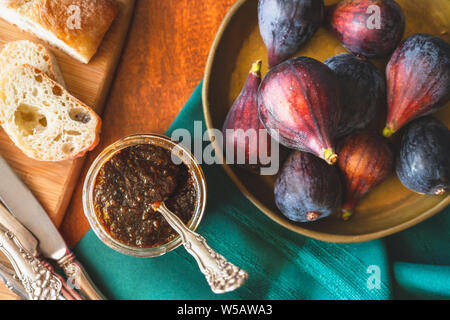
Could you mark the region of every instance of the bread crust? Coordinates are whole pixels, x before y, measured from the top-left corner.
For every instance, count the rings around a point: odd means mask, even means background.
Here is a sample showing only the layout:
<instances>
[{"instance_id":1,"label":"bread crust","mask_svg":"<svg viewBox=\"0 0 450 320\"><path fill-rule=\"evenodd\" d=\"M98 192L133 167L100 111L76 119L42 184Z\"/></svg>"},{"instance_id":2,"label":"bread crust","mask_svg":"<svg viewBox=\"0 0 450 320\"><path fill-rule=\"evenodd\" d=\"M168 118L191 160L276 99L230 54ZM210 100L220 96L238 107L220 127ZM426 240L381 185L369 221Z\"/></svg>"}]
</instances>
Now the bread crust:
<instances>
[{"instance_id":1,"label":"bread crust","mask_svg":"<svg viewBox=\"0 0 450 320\"><path fill-rule=\"evenodd\" d=\"M80 55L83 59L85 63L89 62L96 52L101 43L104 36L118 13L118 4L116 0L6 0L6 7L12 9L31 20L53 34ZM70 10L71 5L76 7L79 14L80 20L79 26L69 24L75 16L73 11Z\"/></svg>"},{"instance_id":2,"label":"bread crust","mask_svg":"<svg viewBox=\"0 0 450 320\"><path fill-rule=\"evenodd\" d=\"M102 121L100 117L97 116L98 124L97 123L96 133L96 137L91 146L86 149L81 151L77 154L72 157L67 159L68 160L73 160L85 156L87 152L89 152L95 149L98 145L100 141L100 137L102 125Z\"/></svg>"}]
</instances>

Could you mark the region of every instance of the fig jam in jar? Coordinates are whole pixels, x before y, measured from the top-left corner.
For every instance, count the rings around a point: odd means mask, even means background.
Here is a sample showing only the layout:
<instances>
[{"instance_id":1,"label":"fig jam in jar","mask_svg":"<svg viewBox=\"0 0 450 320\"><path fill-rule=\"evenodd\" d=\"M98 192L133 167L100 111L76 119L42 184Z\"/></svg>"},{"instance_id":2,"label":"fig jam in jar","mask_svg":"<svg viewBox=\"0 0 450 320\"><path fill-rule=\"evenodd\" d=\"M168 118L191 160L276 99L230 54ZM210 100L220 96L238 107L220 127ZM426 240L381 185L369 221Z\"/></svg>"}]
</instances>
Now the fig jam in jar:
<instances>
[{"instance_id":1,"label":"fig jam in jar","mask_svg":"<svg viewBox=\"0 0 450 320\"><path fill-rule=\"evenodd\" d=\"M167 207L187 225L194 213L196 201L196 193L194 183L189 171L184 164L176 165L171 158L171 152L158 146L147 144L142 144L125 148L117 153L103 165L97 176L94 191L94 201L97 217L104 228L113 238L127 245L141 247L153 247L167 243L175 238L177 234L169 225L161 214L153 209L153 203L165 201Z\"/></svg>"},{"instance_id":2,"label":"fig jam in jar","mask_svg":"<svg viewBox=\"0 0 450 320\"><path fill-rule=\"evenodd\" d=\"M119 252L138 257L152 257L161 255L179 246L182 242L178 234L171 228L162 215L153 208L154 203L164 201L167 207L183 221L191 230L195 230L202 218L206 202L206 187L203 173L198 163L189 151L166 137L155 135L137 135L122 139L105 149L92 164L85 181L83 192L83 204L86 217L97 236L106 244Z\"/></svg>"}]
</instances>

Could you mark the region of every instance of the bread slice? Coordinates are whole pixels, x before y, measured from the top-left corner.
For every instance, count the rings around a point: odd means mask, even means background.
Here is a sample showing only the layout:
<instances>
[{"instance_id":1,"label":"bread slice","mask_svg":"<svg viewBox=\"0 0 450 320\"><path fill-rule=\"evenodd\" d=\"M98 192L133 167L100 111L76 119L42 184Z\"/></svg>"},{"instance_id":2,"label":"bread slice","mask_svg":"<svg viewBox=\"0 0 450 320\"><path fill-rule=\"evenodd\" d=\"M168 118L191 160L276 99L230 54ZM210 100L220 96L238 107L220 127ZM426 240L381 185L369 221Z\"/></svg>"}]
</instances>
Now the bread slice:
<instances>
[{"instance_id":1,"label":"bread slice","mask_svg":"<svg viewBox=\"0 0 450 320\"><path fill-rule=\"evenodd\" d=\"M0 123L13 142L28 156L34 159L44 161L57 161L77 158L91 150L98 144L101 125L101 120L93 110L72 96L60 85L47 76L41 71L29 65L24 65L11 70L0 78Z\"/></svg>"},{"instance_id":2,"label":"bread slice","mask_svg":"<svg viewBox=\"0 0 450 320\"><path fill-rule=\"evenodd\" d=\"M96 52L104 36L118 13L118 3L114 0L0 0L0 17L11 23L16 25L23 30L34 34L43 40L59 48L83 63L88 63Z\"/></svg>"},{"instance_id":3,"label":"bread slice","mask_svg":"<svg viewBox=\"0 0 450 320\"><path fill-rule=\"evenodd\" d=\"M28 40L20 40L7 43L0 52L0 64L1 68L0 72L8 72L8 69L16 68L24 64L30 65L44 72L48 76L66 88L65 82L56 59L53 54L42 45Z\"/></svg>"}]
</instances>

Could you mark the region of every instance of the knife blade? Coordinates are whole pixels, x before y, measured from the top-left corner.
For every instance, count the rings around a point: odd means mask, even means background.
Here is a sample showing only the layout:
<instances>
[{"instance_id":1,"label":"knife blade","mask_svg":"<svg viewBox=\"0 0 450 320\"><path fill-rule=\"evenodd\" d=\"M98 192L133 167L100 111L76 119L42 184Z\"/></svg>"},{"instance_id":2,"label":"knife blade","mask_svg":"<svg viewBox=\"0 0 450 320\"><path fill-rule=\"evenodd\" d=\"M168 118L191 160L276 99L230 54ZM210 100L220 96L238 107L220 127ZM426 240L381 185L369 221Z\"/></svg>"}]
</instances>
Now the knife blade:
<instances>
[{"instance_id":1,"label":"knife blade","mask_svg":"<svg viewBox=\"0 0 450 320\"><path fill-rule=\"evenodd\" d=\"M4 158L0 154L0 198L12 214L39 240L39 251L46 257L55 260L59 260L65 255L68 250L66 243L44 209L26 185L20 180Z\"/></svg>"}]
</instances>

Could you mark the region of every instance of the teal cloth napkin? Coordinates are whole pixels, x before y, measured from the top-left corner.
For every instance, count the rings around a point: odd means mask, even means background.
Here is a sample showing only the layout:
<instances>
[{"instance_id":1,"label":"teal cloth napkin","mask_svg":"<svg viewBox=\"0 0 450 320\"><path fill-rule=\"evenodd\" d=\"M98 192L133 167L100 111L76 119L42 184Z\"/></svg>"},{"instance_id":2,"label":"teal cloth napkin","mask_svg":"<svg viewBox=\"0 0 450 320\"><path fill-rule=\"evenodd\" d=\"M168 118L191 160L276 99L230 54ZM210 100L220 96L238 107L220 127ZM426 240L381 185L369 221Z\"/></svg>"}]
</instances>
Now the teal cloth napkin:
<instances>
[{"instance_id":1,"label":"teal cloth napkin","mask_svg":"<svg viewBox=\"0 0 450 320\"><path fill-rule=\"evenodd\" d=\"M155 258L134 258L117 253L99 241L91 229L74 250L105 295L112 299L189 299L281 299L285 300L302 299L450 299L450 213L448 208L431 219L417 226L386 239L354 244L337 244L325 243L304 237L281 227L265 216L244 197L227 176L220 165L203 166L207 180L208 202L204 218L198 230L207 240L210 245L233 263L249 272L249 281L237 291L221 295L213 294L193 258L181 247L161 257ZM200 84L169 130L167 135L177 128L193 129L193 121L203 119Z\"/></svg>"}]
</instances>

